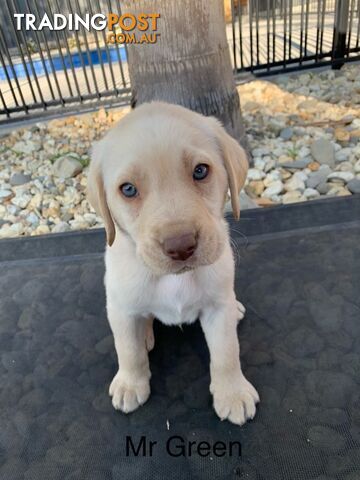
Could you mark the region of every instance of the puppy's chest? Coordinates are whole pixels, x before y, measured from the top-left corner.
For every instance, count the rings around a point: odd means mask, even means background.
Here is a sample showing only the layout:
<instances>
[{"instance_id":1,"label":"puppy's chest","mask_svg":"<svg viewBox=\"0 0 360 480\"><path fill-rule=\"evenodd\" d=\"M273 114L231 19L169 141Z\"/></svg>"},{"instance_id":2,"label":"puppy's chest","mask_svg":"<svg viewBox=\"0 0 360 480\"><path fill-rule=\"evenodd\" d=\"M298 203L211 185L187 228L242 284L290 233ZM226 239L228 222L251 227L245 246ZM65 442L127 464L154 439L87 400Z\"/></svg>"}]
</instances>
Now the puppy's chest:
<instances>
[{"instance_id":1,"label":"puppy's chest","mask_svg":"<svg viewBox=\"0 0 360 480\"><path fill-rule=\"evenodd\" d=\"M204 303L204 293L200 287L196 278L190 272L180 275L169 275L161 279L155 287L151 301L150 312L162 322L169 325L174 324L194 322L199 316Z\"/></svg>"}]
</instances>

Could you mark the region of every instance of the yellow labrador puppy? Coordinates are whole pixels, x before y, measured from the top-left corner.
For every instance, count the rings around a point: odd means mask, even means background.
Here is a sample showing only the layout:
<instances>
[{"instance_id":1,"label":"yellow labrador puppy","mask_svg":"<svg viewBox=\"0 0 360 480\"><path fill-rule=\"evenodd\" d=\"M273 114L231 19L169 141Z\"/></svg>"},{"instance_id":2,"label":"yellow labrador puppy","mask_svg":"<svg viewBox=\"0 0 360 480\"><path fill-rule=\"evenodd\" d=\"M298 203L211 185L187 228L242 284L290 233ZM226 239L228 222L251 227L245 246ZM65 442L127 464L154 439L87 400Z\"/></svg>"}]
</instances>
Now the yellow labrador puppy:
<instances>
[{"instance_id":1,"label":"yellow labrador puppy","mask_svg":"<svg viewBox=\"0 0 360 480\"><path fill-rule=\"evenodd\" d=\"M229 188L234 216L239 217L239 192L245 181L247 166L245 151L226 132L216 119L203 116L179 106L164 103L154 102L139 107L125 117L94 147L88 182L89 201L104 221L107 237L105 286L107 298L107 313L114 337L119 366L109 390L114 408L130 413L146 402L150 394L150 373L148 352L154 345L152 322L154 316L168 326L194 322L199 318L210 352L211 391L215 410L219 417L240 425L254 417L259 396L242 372L240 363L237 321L244 316L245 308L236 299L234 291L234 261L229 239L227 224L223 217L224 205Z\"/></svg>"}]
</instances>

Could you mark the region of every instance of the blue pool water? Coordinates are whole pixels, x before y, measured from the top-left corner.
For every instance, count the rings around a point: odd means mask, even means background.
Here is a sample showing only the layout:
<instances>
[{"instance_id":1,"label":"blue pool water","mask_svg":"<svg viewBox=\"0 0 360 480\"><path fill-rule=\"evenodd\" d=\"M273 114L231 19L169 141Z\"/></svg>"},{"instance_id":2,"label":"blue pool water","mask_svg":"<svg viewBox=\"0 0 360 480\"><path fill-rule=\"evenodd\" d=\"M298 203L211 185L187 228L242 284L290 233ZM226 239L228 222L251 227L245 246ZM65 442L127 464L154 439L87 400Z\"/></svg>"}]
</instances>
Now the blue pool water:
<instances>
[{"instance_id":1,"label":"blue pool water","mask_svg":"<svg viewBox=\"0 0 360 480\"><path fill-rule=\"evenodd\" d=\"M108 46L108 51L104 48L97 50L91 50L88 52L84 52L74 53L70 55L66 54L63 55L65 67L67 69L71 69L72 65L76 68L82 67L82 59L85 66L89 65L89 55L93 65L98 65L101 59L104 64L109 63L109 57L112 62L116 63L118 60L118 56L116 50L117 47L112 47ZM46 71L50 74L53 72L53 67L58 72L64 69L63 61L60 55L52 57L53 66L52 68L51 62L47 59L44 59L44 63L40 58L32 61L36 75L40 76L46 73ZM13 65L17 77L20 78L26 77L26 70L24 64L15 62ZM122 61L126 62L126 52L123 44L119 49L119 54ZM0 80L6 80L6 73L4 67L0 65ZM9 77L13 80L14 76L13 70L8 64L5 67ZM32 76L32 69L29 62L26 62L27 71L30 76Z\"/></svg>"}]
</instances>

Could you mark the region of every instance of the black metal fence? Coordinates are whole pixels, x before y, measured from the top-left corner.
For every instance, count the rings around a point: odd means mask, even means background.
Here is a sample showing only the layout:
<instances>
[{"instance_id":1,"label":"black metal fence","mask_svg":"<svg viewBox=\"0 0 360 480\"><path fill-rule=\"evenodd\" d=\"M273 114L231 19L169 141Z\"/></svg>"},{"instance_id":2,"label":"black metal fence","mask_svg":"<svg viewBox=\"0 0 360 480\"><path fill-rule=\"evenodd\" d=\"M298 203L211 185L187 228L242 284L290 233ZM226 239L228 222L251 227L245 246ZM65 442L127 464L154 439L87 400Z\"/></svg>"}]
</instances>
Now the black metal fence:
<instances>
[{"instance_id":1,"label":"black metal fence","mask_svg":"<svg viewBox=\"0 0 360 480\"><path fill-rule=\"evenodd\" d=\"M81 15L121 11L121 0L2 0L0 23L0 124L37 115L60 114L59 109L66 111L95 108L101 105L117 105L128 102L130 98L130 85L127 66L126 45L107 44L105 32L82 28L78 31L56 30L29 31L17 30L14 13L32 14L40 19L46 12L51 19L54 13L77 13ZM360 0L231 0L232 17L226 28L235 73L250 71L257 75L265 75L305 68L330 64L335 68L340 67L345 61L360 59Z\"/></svg>"},{"instance_id":2,"label":"black metal fence","mask_svg":"<svg viewBox=\"0 0 360 480\"><path fill-rule=\"evenodd\" d=\"M244 5L238 0L233 0L232 7L231 41L232 45L232 54L235 72L251 71L257 75L267 75L317 66L330 65L334 68L339 68L347 61L360 59L360 47L359 43L360 31L360 0L253 0Z\"/></svg>"},{"instance_id":3,"label":"black metal fence","mask_svg":"<svg viewBox=\"0 0 360 480\"><path fill-rule=\"evenodd\" d=\"M306 4L306 0L292 0L291 5L289 0L256 0L252 2L247 0L246 2L241 0L238 4L238 0L232 0L234 10L240 8L243 15L248 15L251 7L257 9L259 18L263 18L267 16L267 10L269 6L270 12L277 16L283 17L285 13L290 11L289 10L290 5L294 9L297 7L301 7L302 4ZM309 13L317 13L319 6L317 0L309 0L307 8ZM336 0L326 0L326 11L328 12L335 11Z\"/></svg>"},{"instance_id":4,"label":"black metal fence","mask_svg":"<svg viewBox=\"0 0 360 480\"><path fill-rule=\"evenodd\" d=\"M2 0L0 27L0 106L0 121L14 119L38 112L42 114L53 113L55 107L63 107L68 110L89 109L102 103L107 104L111 103L118 104L128 102L130 89L126 59L126 47L119 44L109 45L104 31L92 30L88 31L82 26L79 31L42 29L42 31L30 30L17 30L14 14L34 14L38 20L46 13L52 19L54 13L75 14L85 17L86 12L92 16L97 13L118 12L122 9L118 0Z\"/></svg>"}]
</instances>

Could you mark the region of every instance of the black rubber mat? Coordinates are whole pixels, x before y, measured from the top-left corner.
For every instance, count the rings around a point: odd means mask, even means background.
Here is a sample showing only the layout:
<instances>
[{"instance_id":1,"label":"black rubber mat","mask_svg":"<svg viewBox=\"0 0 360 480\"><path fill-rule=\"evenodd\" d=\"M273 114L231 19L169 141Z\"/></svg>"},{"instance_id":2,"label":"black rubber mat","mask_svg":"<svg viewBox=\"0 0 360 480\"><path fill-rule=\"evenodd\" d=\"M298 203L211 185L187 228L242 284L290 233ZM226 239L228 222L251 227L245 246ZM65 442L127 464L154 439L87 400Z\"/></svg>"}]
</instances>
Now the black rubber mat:
<instances>
[{"instance_id":1,"label":"black rubber mat","mask_svg":"<svg viewBox=\"0 0 360 480\"><path fill-rule=\"evenodd\" d=\"M36 252L27 246L16 261L14 246L22 241L0 242L3 260L0 265L0 478L5 480L210 479L287 480L360 480L360 236L359 197L350 200L346 199L258 212L249 212L238 225L231 223L232 235L238 246L236 282L237 297L247 306L247 315L239 326L243 370L258 390L262 399L256 418L241 428L218 419L213 411L209 391L208 352L199 324L182 328L156 325L156 346L150 355L152 396L144 406L128 416L113 410L106 390L117 368L113 342L105 315L102 256L95 247L90 249L84 244L85 255L77 249L71 257L71 248L47 250L46 238L36 240ZM131 448L126 453L127 436L135 447L146 445L146 456L140 447L138 457ZM210 451L205 444L197 451L200 442L208 442L215 450ZM88 232L82 239L91 242L91 236ZM155 441L151 457L148 446ZM58 237L65 245L68 236ZM80 233L76 245L82 245ZM181 453L191 445L191 452Z\"/></svg>"}]
</instances>

